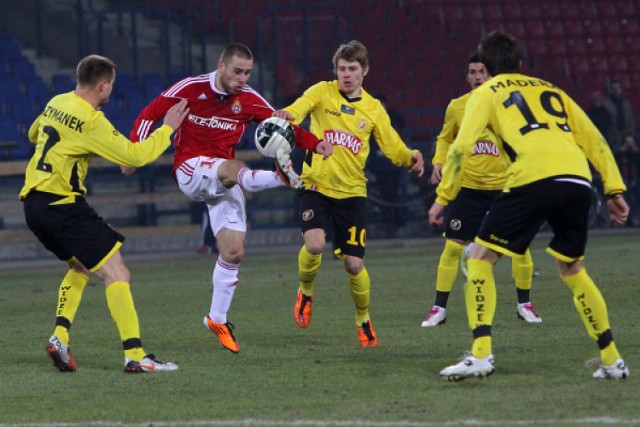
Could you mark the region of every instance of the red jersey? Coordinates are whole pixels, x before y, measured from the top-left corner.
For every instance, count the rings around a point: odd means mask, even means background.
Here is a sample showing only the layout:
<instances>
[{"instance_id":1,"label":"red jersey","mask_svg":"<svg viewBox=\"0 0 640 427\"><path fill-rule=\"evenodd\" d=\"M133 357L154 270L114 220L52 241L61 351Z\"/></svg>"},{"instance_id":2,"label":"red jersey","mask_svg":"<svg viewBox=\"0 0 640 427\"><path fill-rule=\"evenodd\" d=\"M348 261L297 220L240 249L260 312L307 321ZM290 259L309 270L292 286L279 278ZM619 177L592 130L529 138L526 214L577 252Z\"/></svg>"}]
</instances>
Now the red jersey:
<instances>
[{"instance_id":1,"label":"red jersey","mask_svg":"<svg viewBox=\"0 0 640 427\"><path fill-rule=\"evenodd\" d=\"M217 90L214 85L216 72L183 79L176 83L162 93L141 111L134 124L130 136L131 141L137 142L146 139L158 121L163 119L168 110L182 98L187 99L190 111L175 135L174 140L175 149L173 170L175 171L185 160L200 156L228 159L235 159L235 150L250 122L258 123L272 116L274 109L264 98L249 86L245 85L239 93L231 95ZM302 148L314 151L319 141L314 135L303 129L294 125L296 133L296 144Z\"/></svg>"}]
</instances>

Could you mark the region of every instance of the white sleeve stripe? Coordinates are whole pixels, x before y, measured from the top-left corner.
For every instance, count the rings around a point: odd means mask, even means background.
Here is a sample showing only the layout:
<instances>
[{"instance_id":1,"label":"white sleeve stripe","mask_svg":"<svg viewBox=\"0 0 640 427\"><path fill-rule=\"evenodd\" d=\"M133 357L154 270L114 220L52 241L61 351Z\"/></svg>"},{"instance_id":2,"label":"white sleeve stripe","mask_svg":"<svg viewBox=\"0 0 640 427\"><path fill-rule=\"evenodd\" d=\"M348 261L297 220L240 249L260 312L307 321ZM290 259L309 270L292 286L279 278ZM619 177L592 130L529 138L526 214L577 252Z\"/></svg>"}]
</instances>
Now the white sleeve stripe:
<instances>
[{"instance_id":1,"label":"white sleeve stripe","mask_svg":"<svg viewBox=\"0 0 640 427\"><path fill-rule=\"evenodd\" d=\"M187 78L177 83L172 87L163 93L163 96L168 97L175 97L177 93L186 87L191 84L205 82L209 80L209 75L202 75L200 76Z\"/></svg>"},{"instance_id":2,"label":"white sleeve stripe","mask_svg":"<svg viewBox=\"0 0 640 427\"><path fill-rule=\"evenodd\" d=\"M138 136L140 141L141 141L147 138L149 133L149 129L153 121L149 120L143 120L138 128L137 133Z\"/></svg>"},{"instance_id":3,"label":"white sleeve stripe","mask_svg":"<svg viewBox=\"0 0 640 427\"><path fill-rule=\"evenodd\" d=\"M242 91L254 94L256 96L259 98L268 106L273 110L275 110L269 103L266 99L262 97L259 93L249 86L245 85L244 87L243 85Z\"/></svg>"}]
</instances>

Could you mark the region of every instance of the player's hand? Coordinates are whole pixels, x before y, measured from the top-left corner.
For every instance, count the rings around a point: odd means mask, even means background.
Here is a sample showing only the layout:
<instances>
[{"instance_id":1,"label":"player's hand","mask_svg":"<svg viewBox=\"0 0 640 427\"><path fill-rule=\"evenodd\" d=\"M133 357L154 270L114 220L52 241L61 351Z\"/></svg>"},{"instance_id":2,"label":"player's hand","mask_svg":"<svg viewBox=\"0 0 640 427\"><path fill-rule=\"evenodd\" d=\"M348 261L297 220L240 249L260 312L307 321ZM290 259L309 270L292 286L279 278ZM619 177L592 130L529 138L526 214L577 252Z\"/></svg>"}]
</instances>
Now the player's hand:
<instances>
[{"instance_id":1,"label":"player's hand","mask_svg":"<svg viewBox=\"0 0 640 427\"><path fill-rule=\"evenodd\" d=\"M423 176L424 172L424 160L422 154L418 151L414 151L412 155L413 161L413 165L410 167L409 172L412 173L417 173L419 177Z\"/></svg>"},{"instance_id":2,"label":"player's hand","mask_svg":"<svg viewBox=\"0 0 640 427\"><path fill-rule=\"evenodd\" d=\"M323 160L325 160L330 156L333 154L333 145L330 143L324 140L320 140L320 141L316 147L316 154L320 154L324 155Z\"/></svg>"},{"instance_id":3,"label":"player's hand","mask_svg":"<svg viewBox=\"0 0 640 427\"><path fill-rule=\"evenodd\" d=\"M629 208L622 194L618 194L610 198L607 202L607 207L609 212L609 216L612 224L618 226L622 225L627 221L629 212Z\"/></svg>"},{"instance_id":4,"label":"player's hand","mask_svg":"<svg viewBox=\"0 0 640 427\"><path fill-rule=\"evenodd\" d=\"M181 100L168 110L164 118L164 124L168 125L174 130L180 127L184 119L187 115L189 113L189 109L187 105L187 100L183 98Z\"/></svg>"},{"instance_id":5,"label":"player's hand","mask_svg":"<svg viewBox=\"0 0 640 427\"><path fill-rule=\"evenodd\" d=\"M442 163L436 163L434 166L431 176L430 180L431 184L436 185L439 183L442 177L442 173L443 165Z\"/></svg>"},{"instance_id":6,"label":"player's hand","mask_svg":"<svg viewBox=\"0 0 640 427\"><path fill-rule=\"evenodd\" d=\"M120 167L122 175L128 176L132 175L136 170L136 168L134 167L130 167L122 165Z\"/></svg>"},{"instance_id":7,"label":"player's hand","mask_svg":"<svg viewBox=\"0 0 640 427\"><path fill-rule=\"evenodd\" d=\"M428 213L428 216L430 224L436 226L441 226L444 221L444 217L442 213L445 207L445 206L439 203L435 202L430 209Z\"/></svg>"},{"instance_id":8,"label":"player's hand","mask_svg":"<svg viewBox=\"0 0 640 427\"><path fill-rule=\"evenodd\" d=\"M293 121L296 119L295 118L292 114L285 110L277 110L273 112L272 116L275 117L281 118L289 121Z\"/></svg>"}]
</instances>

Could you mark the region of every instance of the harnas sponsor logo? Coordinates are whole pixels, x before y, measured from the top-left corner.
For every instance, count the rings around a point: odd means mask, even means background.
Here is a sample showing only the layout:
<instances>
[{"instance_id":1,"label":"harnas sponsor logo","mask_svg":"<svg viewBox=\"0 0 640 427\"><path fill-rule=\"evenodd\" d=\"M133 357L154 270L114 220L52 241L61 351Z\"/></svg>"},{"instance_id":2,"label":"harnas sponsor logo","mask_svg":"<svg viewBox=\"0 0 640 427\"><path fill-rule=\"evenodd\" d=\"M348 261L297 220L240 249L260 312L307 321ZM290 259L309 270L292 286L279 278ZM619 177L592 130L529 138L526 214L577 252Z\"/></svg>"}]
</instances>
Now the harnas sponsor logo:
<instances>
[{"instance_id":1,"label":"harnas sponsor logo","mask_svg":"<svg viewBox=\"0 0 640 427\"><path fill-rule=\"evenodd\" d=\"M472 156L481 155L488 155L496 157L499 157L499 152L498 148L493 141L487 140L478 140L475 144Z\"/></svg>"},{"instance_id":2,"label":"harnas sponsor logo","mask_svg":"<svg viewBox=\"0 0 640 427\"><path fill-rule=\"evenodd\" d=\"M354 154L357 155L360 151L362 147L362 141L356 136L350 133L342 131L336 130L326 130L324 133L324 140L331 143L334 146L340 146L346 148Z\"/></svg>"},{"instance_id":3,"label":"harnas sponsor logo","mask_svg":"<svg viewBox=\"0 0 640 427\"><path fill-rule=\"evenodd\" d=\"M233 121L226 119L217 117L205 118L191 114L188 116L188 120L197 125L208 127L214 129L219 129L227 131L236 131L237 127L237 121Z\"/></svg>"}]
</instances>

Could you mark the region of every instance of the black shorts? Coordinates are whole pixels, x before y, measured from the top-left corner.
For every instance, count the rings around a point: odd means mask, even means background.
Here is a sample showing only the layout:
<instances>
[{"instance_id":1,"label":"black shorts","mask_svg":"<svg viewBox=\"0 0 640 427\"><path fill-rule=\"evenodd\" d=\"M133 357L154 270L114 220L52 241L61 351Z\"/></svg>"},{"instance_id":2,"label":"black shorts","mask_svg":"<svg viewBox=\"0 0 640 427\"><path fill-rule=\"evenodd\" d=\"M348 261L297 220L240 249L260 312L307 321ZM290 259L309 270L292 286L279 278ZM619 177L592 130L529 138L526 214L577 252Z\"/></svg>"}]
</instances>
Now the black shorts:
<instances>
[{"instance_id":1,"label":"black shorts","mask_svg":"<svg viewBox=\"0 0 640 427\"><path fill-rule=\"evenodd\" d=\"M444 236L449 239L453 239L465 241L472 241L476 236L484 218L487 212L497 197L501 194L502 190L482 190L462 188L457 196L447 207L445 213L445 227Z\"/></svg>"},{"instance_id":2,"label":"black shorts","mask_svg":"<svg viewBox=\"0 0 640 427\"><path fill-rule=\"evenodd\" d=\"M122 235L110 227L87 203L83 197L76 197L76 203L54 205L50 204L65 198L58 195L36 191L32 191L24 200L24 211L27 225L45 247L57 256L60 260L67 261L74 257L80 261L89 271L94 271L101 267L111 254L120 247L125 239Z\"/></svg>"},{"instance_id":3,"label":"black shorts","mask_svg":"<svg viewBox=\"0 0 640 427\"><path fill-rule=\"evenodd\" d=\"M546 220L554 235L547 249L556 258L568 262L583 259L586 248L591 191L586 181L584 184L548 179L512 189L500 195L494 203L485 218L478 234L478 239L482 244L507 255L524 254L533 239Z\"/></svg>"},{"instance_id":4,"label":"black shorts","mask_svg":"<svg viewBox=\"0 0 640 427\"><path fill-rule=\"evenodd\" d=\"M303 233L311 229L323 229L328 235L332 226L334 231L335 246L341 249L342 254L363 258L365 253L366 237L365 215L366 197L354 197L343 199L331 198L315 191L306 190L301 193L300 200L300 214L301 228Z\"/></svg>"}]
</instances>

